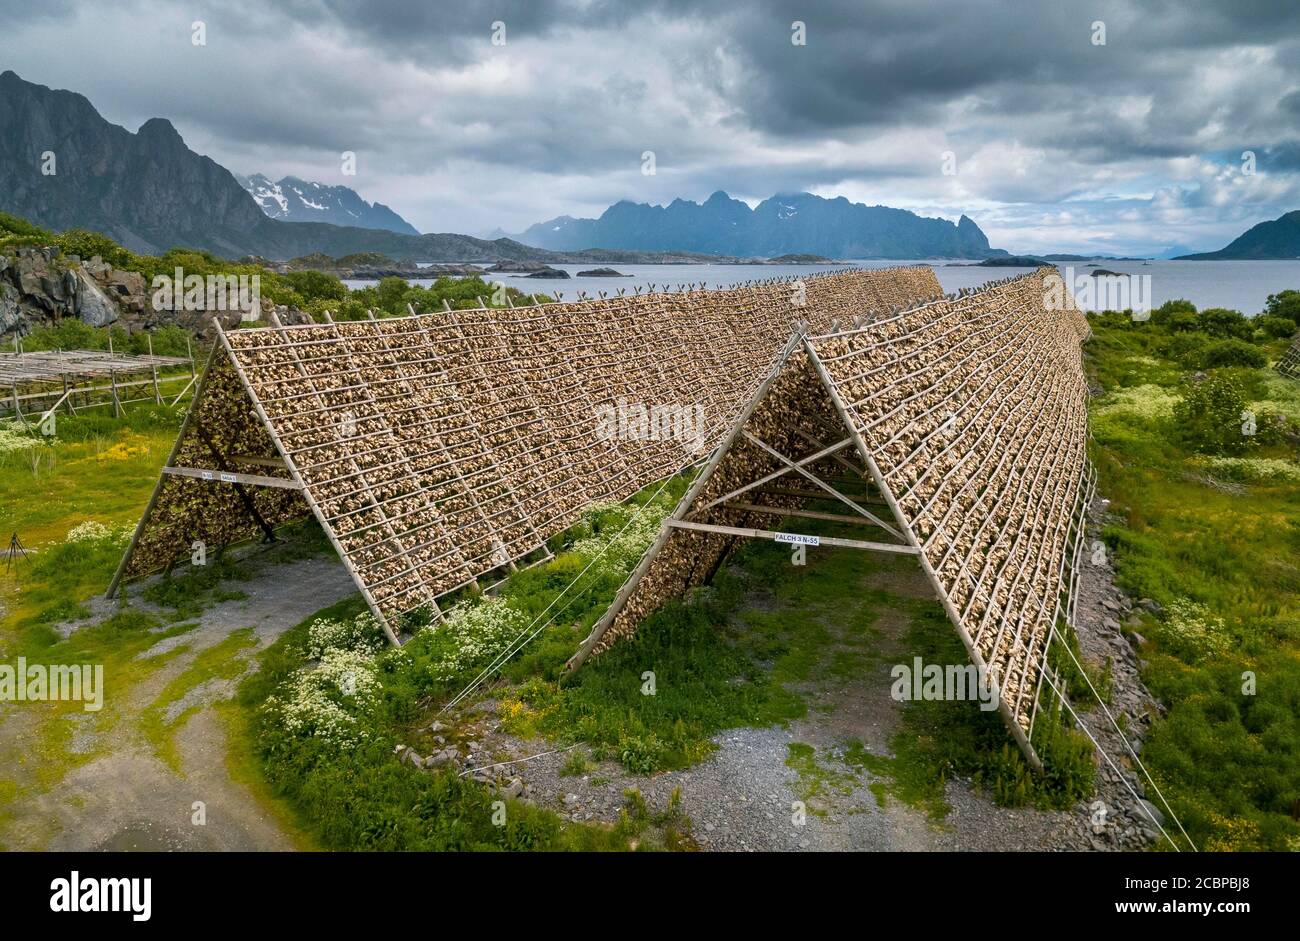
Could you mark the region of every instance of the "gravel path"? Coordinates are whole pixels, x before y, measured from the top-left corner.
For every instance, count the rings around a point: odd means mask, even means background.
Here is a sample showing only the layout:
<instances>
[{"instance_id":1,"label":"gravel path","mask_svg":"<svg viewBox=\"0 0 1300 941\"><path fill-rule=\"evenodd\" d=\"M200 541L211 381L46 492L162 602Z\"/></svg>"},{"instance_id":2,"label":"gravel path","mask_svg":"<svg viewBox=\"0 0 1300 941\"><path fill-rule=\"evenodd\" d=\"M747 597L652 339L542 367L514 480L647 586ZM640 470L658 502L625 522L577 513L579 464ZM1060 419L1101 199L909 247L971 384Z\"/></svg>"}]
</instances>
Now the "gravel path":
<instances>
[{"instance_id":1,"label":"gravel path","mask_svg":"<svg viewBox=\"0 0 1300 941\"><path fill-rule=\"evenodd\" d=\"M180 771L160 759L136 722L172 679L182 674L200 652L220 643L234 631L250 628L257 643L238 653L249 665L256 652L312 613L356 592L342 564L332 556L279 564L248 562L255 575L237 586L246 597L219 603L203 612L195 629L155 644L142 658L179 650L167 662L129 690L129 701L119 706L122 716L107 735L99 735L85 713L72 714L78 727L73 737L74 751L94 756L48 787L26 786L8 811L0 843L12 849L95 850L294 850L293 840L243 786L231 780L227 764L225 728L212 706L232 695L239 680L210 680L197 685L169 709L171 719L190 708L197 709L172 732ZM0 752L22 753L25 737L36 733L34 711L22 723L6 721L0 728ZM195 802L202 802L205 823L195 824Z\"/></svg>"}]
</instances>

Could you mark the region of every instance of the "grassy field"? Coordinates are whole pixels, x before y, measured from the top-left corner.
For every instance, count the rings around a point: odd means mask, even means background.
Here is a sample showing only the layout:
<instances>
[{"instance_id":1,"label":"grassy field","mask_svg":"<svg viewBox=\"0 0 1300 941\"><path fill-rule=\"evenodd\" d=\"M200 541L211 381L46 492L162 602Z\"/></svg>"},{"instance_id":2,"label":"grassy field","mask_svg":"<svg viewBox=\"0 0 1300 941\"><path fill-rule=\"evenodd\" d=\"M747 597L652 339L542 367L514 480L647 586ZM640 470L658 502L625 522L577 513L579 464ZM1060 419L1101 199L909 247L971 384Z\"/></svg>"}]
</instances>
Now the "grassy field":
<instances>
[{"instance_id":1,"label":"grassy field","mask_svg":"<svg viewBox=\"0 0 1300 941\"><path fill-rule=\"evenodd\" d=\"M1160 312L1147 323L1116 314L1093 318L1095 336L1087 348L1087 370L1105 392L1092 403L1093 456L1100 473L1100 493L1112 500L1112 521L1103 532L1122 586L1135 598L1152 598L1161 613L1145 612L1136 630L1149 642L1142 647L1144 681L1169 711L1148 738L1144 758L1192 839L1203 849L1300 849L1300 574L1300 470L1293 423L1300 417L1300 385L1263 369L1237 366L1200 374L1187 361L1188 331ZM1225 442L1230 453L1218 453L1197 435L1198 418L1181 407L1199 375L1236 384L1244 401L1231 403L1217 423L1242 440ZM1275 414L1292 423L1291 434L1263 434ZM1286 341L1259 341L1260 348L1274 358ZM1256 435L1247 435L1246 410L1256 416Z\"/></svg>"}]
</instances>

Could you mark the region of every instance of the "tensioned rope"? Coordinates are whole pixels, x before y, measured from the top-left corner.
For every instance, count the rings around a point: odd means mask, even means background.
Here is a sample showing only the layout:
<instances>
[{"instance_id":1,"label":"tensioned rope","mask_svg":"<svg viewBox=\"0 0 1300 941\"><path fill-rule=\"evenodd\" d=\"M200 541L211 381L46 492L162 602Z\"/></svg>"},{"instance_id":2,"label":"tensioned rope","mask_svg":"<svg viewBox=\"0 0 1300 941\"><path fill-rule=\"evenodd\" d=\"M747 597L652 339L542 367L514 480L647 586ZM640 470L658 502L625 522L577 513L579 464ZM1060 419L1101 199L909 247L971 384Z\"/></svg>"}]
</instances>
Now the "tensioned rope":
<instances>
[{"instance_id":1,"label":"tensioned rope","mask_svg":"<svg viewBox=\"0 0 1300 941\"><path fill-rule=\"evenodd\" d=\"M1139 796L1109 755L1082 721L1067 698L1044 671L1043 675L1045 680L1068 710L1078 726L1083 730L1095 747L1102 755L1120 780L1132 795L1137 806L1141 808L1170 843L1178 853L1181 849L1151 812L1143 803ZM1197 849L1188 838L1194 852Z\"/></svg>"},{"instance_id":2,"label":"tensioned rope","mask_svg":"<svg viewBox=\"0 0 1300 941\"><path fill-rule=\"evenodd\" d=\"M1061 640L1062 644L1079 670L1104 713L1116 730L1128 751L1164 805L1193 850L1197 848L1174 811L1115 719L1096 690L1088 674L1068 644Z\"/></svg>"}]
</instances>

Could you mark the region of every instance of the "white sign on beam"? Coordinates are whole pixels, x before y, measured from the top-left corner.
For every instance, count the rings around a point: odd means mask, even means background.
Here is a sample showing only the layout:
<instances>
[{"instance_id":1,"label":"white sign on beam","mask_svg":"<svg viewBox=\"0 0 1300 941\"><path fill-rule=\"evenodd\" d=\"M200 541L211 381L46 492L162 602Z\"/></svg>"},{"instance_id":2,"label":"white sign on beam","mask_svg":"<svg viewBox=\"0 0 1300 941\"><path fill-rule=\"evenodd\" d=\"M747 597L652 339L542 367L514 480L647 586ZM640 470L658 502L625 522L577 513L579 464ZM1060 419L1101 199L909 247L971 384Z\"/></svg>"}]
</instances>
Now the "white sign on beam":
<instances>
[{"instance_id":1,"label":"white sign on beam","mask_svg":"<svg viewBox=\"0 0 1300 941\"><path fill-rule=\"evenodd\" d=\"M820 537L813 535L808 535L793 533L776 533L774 537L776 542L809 546L820 547Z\"/></svg>"}]
</instances>

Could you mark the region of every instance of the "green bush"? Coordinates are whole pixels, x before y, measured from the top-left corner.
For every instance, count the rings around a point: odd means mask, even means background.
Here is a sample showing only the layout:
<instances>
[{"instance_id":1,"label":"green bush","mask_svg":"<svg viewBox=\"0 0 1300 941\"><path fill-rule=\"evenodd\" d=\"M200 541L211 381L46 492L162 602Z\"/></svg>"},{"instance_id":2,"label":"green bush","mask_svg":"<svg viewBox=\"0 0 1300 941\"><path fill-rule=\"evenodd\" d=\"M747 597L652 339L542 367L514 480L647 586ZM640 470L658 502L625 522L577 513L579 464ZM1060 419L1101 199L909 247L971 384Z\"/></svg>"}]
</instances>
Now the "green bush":
<instances>
[{"instance_id":1,"label":"green bush","mask_svg":"<svg viewBox=\"0 0 1300 941\"><path fill-rule=\"evenodd\" d=\"M1208 369L1233 366L1257 368L1265 367L1267 361L1263 352L1252 344L1239 339L1226 339L1211 344L1204 348L1201 366Z\"/></svg>"},{"instance_id":2,"label":"green bush","mask_svg":"<svg viewBox=\"0 0 1300 941\"><path fill-rule=\"evenodd\" d=\"M1170 330L1179 331L1192 330L1196 329L1196 307L1189 301L1182 299L1174 299L1166 302L1151 312L1151 323Z\"/></svg>"},{"instance_id":3,"label":"green bush","mask_svg":"<svg viewBox=\"0 0 1300 941\"><path fill-rule=\"evenodd\" d=\"M288 286L302 297L308 303L315 300L339 302L348 296L348 289L337 276L318 271L292 271L281 276Z\"/></svg>"},{"instance_id":4,"label":"green bush","mask_svg":"<svg viewBox=\"0 0 1300 941\"><path fill-rule=\"evenodd\" d=\"M1205 350L1212 341L1206 334L1194 330L1175 333L1162 339L1157 343L1157 351L1187 368L1196 369L1202 368Z\"/></svg>"},{"instance_id":5,"label":"green bush","mask_svg":"<svg viewBox=\"0 0 1300 941\"><path fill-rule=\"evenodd\" d=\"M1300 324L1300 290L1289 289L1268 296L1264 312L1266 315L1285 318Z\"/></svg>"},{"instance_id":6,"label":"green bush","mask_svg":"<svg viewBox=\"0 0 1300 941\"><path fill-rule=\"evenodd\" d=\"M6 236L31 237L53 239L52 235L48 232L23 219L8 213L0 212L0 241Z\"/></svg>"},{"instance_id":7,"label":"green bush","mask_svg":"<svg viewBox=\"0 0 1300 941\"><path fill-rule=\"evenodd\" d=\"M1253 321L1255 327L1267 337L1274 339L1285 339L1294 336L1297 330L1297 322L1290 318L1272 315L1261 315Z\"/></svg>"},{"instance_id":8,"label":"green bush","mask_svg":"<svg viewBox=\"0 0 1300 941\"><path fill-rule=\"evenodd\" d=\"M100 256L103 261L117 268L132 270L139 264L139 257L120 246L110 238L100 233L83 229L73 229L55 236L54 242L64 254L76 255L86 262L95 256Z\"/></svg>"},{"instance_id":9,"label":"green bush","mask_svg":"<svg viewBox=\"0 0 1300 941\"><path fill-rule=\"evenodd\" d=\"M1236 454L1245 450L1253 443L1253 438L1242 432L1242 413L1247 409L1248 399L1243 385L1237 377L1220 373L1212 373L1205 377L1191 381L1174 409L1174 418L1180 434L1188 446L1197 451L1210 454Z\"/></svg>"},{"instance_id":10,"label":"green bush","mask_svg":"<svg viewBox=\"0 0 1300 941\"><path fill-rule=\"evenodd\" d=\"M1251 322L1238 311L1222 308L1213 308L1202 311L1195 316L1198 329L1215 338L1235 338L1248 341L1253 338L1254 330Z\"/></svg>"}]
</instances>

